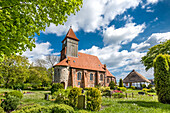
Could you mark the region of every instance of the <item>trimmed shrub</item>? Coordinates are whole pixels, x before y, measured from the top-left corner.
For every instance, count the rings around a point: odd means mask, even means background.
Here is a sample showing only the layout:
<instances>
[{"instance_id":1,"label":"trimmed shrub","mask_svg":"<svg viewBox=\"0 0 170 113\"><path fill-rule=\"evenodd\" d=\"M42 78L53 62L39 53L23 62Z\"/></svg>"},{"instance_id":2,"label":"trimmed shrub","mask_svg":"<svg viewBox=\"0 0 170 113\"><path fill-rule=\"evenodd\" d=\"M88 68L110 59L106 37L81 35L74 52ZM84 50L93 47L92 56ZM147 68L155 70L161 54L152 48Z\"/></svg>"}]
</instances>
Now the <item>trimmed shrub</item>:
<instances>
[{"instance_id":1,"label":"trimmed shrub","mask_svg":"<svg viewBox=\"0 0 170 113\"><path fill-rule=\"evenodd\" d=\"M25 83L24 85L24 89L27 90L33 89L32 88L32 84L28 83Z\"/></svg>"},{"instance_id":2,"label":"trimmed shrub","mask_svg":"<svg viewBox=\"0 0 170 113\"><path fill-rule=\"evenodd\" d=\"M126 96L122 93L114 93L111 95L115 98L124 98Z\"/></svg>"},{"instance_id":3,"label":"trimmed shrub","mask_svg":"<svg viewBox=\"0 0 170 113\"><path fill-rule=\"evenodd\" d=\"M14 86L13 84L13 89L17 90L18 89L22 89L23 90L24 89L24 85L22 84L15 84Z\"/></svg>"},{"instance_id":4,"label":"trimmed shrub","mask_svg":"<svg viewBox=\"0 0 170 113\"><path fill-rule=\"evenodd\" d=\"M158 101L162 103L166 103L170 104L170 55L163 55L161 54L157 56L154 60L154 76L155 88L157 92L158 97Z\"/></svg>"},{"instance_id":5,"label":"trimmed shrub","mask_svg":"<svg viewBox=\"0 0 170 113\"><path fill-rule=\"evenodd\" d=\"M114 81L112 81L109 83L110 89L115 89L115 85Z\"/></svg>"},{"instance_id":6,"label":"trimmed shrub","mask_svg":"<svg viewBox=\"0 0 170 113\"><path fill-rule=\"evenodd\" d=\"M149 84L148 87L149 88L153 87L153 85L151 84Z\"/></svg>"},{"instance_id":7,"label":"trimmed shrub","mask_svg":"<svg viewBox=\"0 0 170 113\"><path fill-rule=\"evenodd\" d=\"M98 89L102 92L107 92L109 89L110 91L110 87L101 87Z\"/></svg>"},{"instance_id":8,"label":"trimmed shrub","mask_svg":"<svg viewBox=\"0 0 170 113\"><path fill-rule=\"evenodd\" d=\"M126 91L126 88L124 87L118 87L117 89L120 91Z\"/></svg>"},{"instance_id":9,"label":"trimmed shrub","mask_svg":"<svg viewBox=\"0 0 170 113\"><path fill-rule=\"evenodd\" d=\"M2 107L0 107L0 113L5 113Z\"/></svg>"},{"instance_id":10,"label":"trimmed shrub","mask_svg":"<svg viewBox=\"0 0 170 113\"><path fill-rule=\"evenodd\" d=\"M136 89L135 86L131 86L131 87L134 91Z\"/></svg>"},{"instance_id":11,"label":"trimmed shrub","mask_svg":"<svg viewBox=\"0 0 170 113\"><path fill-rule=\"evenodd\" d=\"M124 87L123 82L123 80L121 78L119 81L119 87Z\"/></svg>"},{"instance_id":12,"label":"trimmed shrub","mask_svg":"<svg viewBox=\"0 0 170 113\"><path fill-rule=\"evenodd\" d=\"M78 101L78 96L81 95L82 89L83 88L79 88L75 87L71 89L69 94L68 97L69 101L69 105L71 105L73 107L77 107Z\"/></svg>"},{"instance_id":13,"label":"trimmed shrub","mask_svg":"<svg viewBox=\"0 0 170 113\"><path fill-rule=\"evenodd\" d=\"M15 111L11 112L14 113L74 113L74 109L70 106L63 104L55 104L57 105L46 106L48 107L38 105L34 105L23 107L22 109Z\"/></svg>"},{"instance_id":14,"label":"trimmed shrub","mask_svg":"<svg viewBox=\"0 0 170 113\"><path fill-rule=\"evenodd\" d=\"M89 88L86 94L87 96L87 109L90 110L95 111L100 110L101 106L101 94L100 90L99 90L96 88Z\"/></svg>"},{"instance_id":15,"label":"trimmed shrub","mask_svg":"<svg viewBox=\"0 0 170 113\"><path fill-rule=\"evenodd\" d=\"M74 111L73 107L63 104L59 104L61 105L54 105L52 108L52 113L74 113Z\"/></svg>"},{"instance_id":16,"label":"trimmed shrub","mask_svg":"<svg viewBox=\"0 0 170 113\"><path fill-rule=\"evenodd\" d=\"M53 93L52 97L56 99L55 102L60 103L64 103L65 99L68 97L69 91L68 91L64 89L59 89L58 91Z\"/></svg>"},{"instance_id":17,"label":"trimmed shrub","mask_svg":"<svg viewBox=\"0 0 170 113\"><path fill-rule=\"evenodd\" d=\"M60 89L64 89L64 88L63 84L59 83L53 83L51 90L51 94L53 94L53 93L58 91Z\"/></svg>"},{"instance_id":18,"label":"trimmed shrub","mask_svg":"<svg viewBox=\"0 0 170 113\"><path fill-rule=\"evenodd\" d=\"M19 97L17 98L21 99L23 98L23 94L19 91L11 91L13 92L8 92L6 96L10 95L12 96Z\"/></svg>"},{"instance_id":19,"label":"trimmed shrub","mask_svg":"<svg viewBox=\"0 0 170 113\"><path fill-rule=\"evenodd\" d=\"M5 100L1 103L1 107L5 110L3 111L9 112L15 110L19 104L20 99L19 98L14 96L8 95Z\"/></svg>"}]
</instances>

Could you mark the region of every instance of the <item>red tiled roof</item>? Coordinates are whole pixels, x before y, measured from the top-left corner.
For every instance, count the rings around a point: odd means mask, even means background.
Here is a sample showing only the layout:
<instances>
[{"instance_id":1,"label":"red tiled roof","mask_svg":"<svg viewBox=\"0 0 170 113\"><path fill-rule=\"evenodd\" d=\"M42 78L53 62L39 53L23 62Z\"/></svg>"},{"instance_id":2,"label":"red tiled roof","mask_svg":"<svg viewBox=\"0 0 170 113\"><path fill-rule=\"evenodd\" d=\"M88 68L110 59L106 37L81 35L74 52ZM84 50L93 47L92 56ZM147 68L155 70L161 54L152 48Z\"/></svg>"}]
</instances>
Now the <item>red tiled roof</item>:
<instances>
[{"instance_id":1,"label":"red tiled roof","mask_svg":"<svg viewBox=\"0 0 170 113\"><path fill-rule=\"evenodd\" d=\"M72 29L73 28L70 28L66 36L62 42L62 43L68 38L69 38L79 41L79 40L76 36Z\"/></svg>"},{"instance_id":2,"label":"red tiled roof","mask_svg":"<svg viewBox=\"0 0 170 113\"><path fill-rule=\"evenodd\" d=\"M69 66L75 68L85 69L92 70L100 71L106 71L106 77L107 76L111 76L115 77L106 69L106 70L104 68L104 66L100 61L97 56L87 54L79 52L78 53L78 57L71 57L67 56L69 57L62 60L62 61L55 65L53 66Z\"/></svg>"},{"instance_id":3,"label":"red tiled roof","mask_svg":"<svg viewBox=\"0 0 170 113\"><path fill-rule=\"evenodd\" d=\"M106 70L106 76L110 77L114 77L107 68Z\"/></svg>"}]
</instances>

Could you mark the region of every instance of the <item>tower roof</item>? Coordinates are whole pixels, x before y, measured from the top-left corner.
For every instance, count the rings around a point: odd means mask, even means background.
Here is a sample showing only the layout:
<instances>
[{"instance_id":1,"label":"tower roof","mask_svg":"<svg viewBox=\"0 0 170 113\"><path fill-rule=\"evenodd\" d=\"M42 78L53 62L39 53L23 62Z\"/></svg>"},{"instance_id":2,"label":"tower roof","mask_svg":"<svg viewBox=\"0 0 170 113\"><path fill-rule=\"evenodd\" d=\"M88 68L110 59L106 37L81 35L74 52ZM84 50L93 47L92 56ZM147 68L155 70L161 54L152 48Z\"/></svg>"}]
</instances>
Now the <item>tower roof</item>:
<instances>
[{"instance_id":1,"label":"tower roof","mask_svg":"<svg viewBox=\"0 0 170 113\"><path fill-rule=\"evenodd\" d=\"M70 38L74 40L79 41L79 40L76 36L71 27L70 27L69 31L68 31L66 36L62 42L62 43L68 38Z\"/></svg>"}]
</instances>

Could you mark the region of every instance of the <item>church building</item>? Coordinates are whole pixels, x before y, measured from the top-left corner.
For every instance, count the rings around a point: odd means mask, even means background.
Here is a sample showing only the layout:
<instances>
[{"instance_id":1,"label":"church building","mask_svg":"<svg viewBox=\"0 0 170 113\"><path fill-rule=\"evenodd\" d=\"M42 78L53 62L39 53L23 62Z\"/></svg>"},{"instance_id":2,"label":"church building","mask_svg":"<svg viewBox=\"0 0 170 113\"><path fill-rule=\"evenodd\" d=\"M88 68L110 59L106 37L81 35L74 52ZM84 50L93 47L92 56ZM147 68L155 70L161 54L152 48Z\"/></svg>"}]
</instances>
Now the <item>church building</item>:
<instances>
[{"instance_id":1,"label":"church building","mask_svg":"<svg viewBox=\"0 0 170 113\"><path fill-rule=\"evenodd\" d=\"M78 44L79 40L76 36L72 29L73 28L70 28L66 36L62 42L62 47L60 59L60 62L55 65L54 66L54 83L62 83L66 89L67 87L68 86L85 88L86 87L94 87L97 85L108 86L111 81L112 81L116 82L116 78L109 72L106 66L106 65L101 63L97 56L87 54L79 52L78 51Z\"/></svg>"}]
</instances>

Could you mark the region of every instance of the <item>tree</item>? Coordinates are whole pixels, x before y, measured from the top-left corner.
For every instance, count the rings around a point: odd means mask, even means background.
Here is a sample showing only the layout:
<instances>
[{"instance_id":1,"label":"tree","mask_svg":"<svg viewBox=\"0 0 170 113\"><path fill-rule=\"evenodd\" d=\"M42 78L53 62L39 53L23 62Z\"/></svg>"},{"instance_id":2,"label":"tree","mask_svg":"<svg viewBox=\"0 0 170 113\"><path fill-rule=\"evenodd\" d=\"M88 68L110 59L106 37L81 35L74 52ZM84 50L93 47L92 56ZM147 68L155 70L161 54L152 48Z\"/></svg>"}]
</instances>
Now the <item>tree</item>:
<instances>
[{"instance_id":1,"label":"tree","mask_svg":"<svg viewBox=\"0 0 170 113\"><path fill-rule=\"evenodd\" d=\"M29 69L29 62L27 58L26 57L18 56L12 56L8 57L6 55L3 62L0 62L1 81L5 86L6 87L13 87L13 85L18 84L20 84L26 81L27 77L29 76L28 71L29 73L28 67Z\"/></svg>"},{"instance_id":2,"label":"tree","mask_svg":"<svg viewBox=\"0 0 170 113\"><path fill-rule=\"evenodd\" d=\"M115 89L115 85L116 86L114 81L112 81L109 83L110 89Z\"/></svg>"},{"instance_id":3,"label":"tree","mask_svg":"<svg viewBox=\"0 0 170 113\"><path fill-rule=\"evenodd\" d=\"M80 10L80 6L82 6L82 0L0 0L0 38L0 61L4 60L4 55L9 56L12 54L18 53L22 54L22 51L26 51L27 48L31 50L35 45L34 43L35 41L33 37L35 33L40 34L40 31L44 30L45 32L45 28L51 24L49 23L54 23L55 25L62 24L67 21L68 16L72 13L73 14Z\"/></svg>"},{"instance_id":4,"label":"tree","mask_svg":"<svg viewBox=\"0 0 170 113\"><path fill-rule=\"evenodd\" d=\"M123 80L121 78L119 81L119 87L123 87L124 85L123 84Z\"/></svg>"},{"instance_id":5,"label":"tree","mask_svg":"<svg viewBox=\"0 0 170 113\"><path fill-rule=\"evenodd\" d=\"M153 61L156 57L157 55L162 54L169 54L170 56L170 50L169 52L170 48L170 40L165 41L167 42L161 42L163 43L154 46L149 49L149 51L148 51L146 56L142 57L141 63L142 62L143 63L146 68L145 67L146 71L153 67Z\"/></svg>"},{"instance_id":6,"label":"tree","mask_svg":"<svg viewBox=\"0 0 170 113\"><path fill-rule=\"evenodd\" d=\"M154 76L155 88L157 92L159 102L165 103L169 103L170 105L170 55L163 55L161 54L157 56L154 61Z\"/></svg>"},{"instance_id":7,"label":"tree","mask_svg":"<svg viewBox=\"0 0 170 113\"><path fill-rule=\"evenodd\" d=\"M49 55L47 57L46 55L46 60L50 68L51 78L52 76L52 82L54 78L53 75L54 70L53 69L54 64L59 62L60 58L59 56Z\"/></svg>"}]
</instances>

